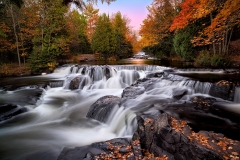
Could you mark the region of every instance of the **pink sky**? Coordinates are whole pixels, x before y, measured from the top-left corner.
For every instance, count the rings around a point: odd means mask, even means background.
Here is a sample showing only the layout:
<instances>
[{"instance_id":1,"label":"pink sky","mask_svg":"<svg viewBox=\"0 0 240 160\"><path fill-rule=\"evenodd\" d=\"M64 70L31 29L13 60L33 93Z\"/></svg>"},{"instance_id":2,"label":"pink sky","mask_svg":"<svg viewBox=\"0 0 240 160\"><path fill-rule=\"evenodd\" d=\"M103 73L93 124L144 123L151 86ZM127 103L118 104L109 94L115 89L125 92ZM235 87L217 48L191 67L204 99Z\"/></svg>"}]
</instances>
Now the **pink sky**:
<instances>
[{"instance_id":1,"label":"pink sky","mask_svg":"<svg viewBox=\"0 0 240 160\"><path fill-rule=\"evenodd\" d=\"M148 12L146 7L152 3L152 0L115 0L117 1L113 2L109 5L105 3L104 4L100 3L95 7L99 9L100 9L100 13L104 13L104 12L110 15L119 11L120 11L123 16L126 16L131 20L130 25L131 26L136 30L139 30L140 26L141 23L142 25L142 21L146 18Z\"/></svg>"}]
</instances>

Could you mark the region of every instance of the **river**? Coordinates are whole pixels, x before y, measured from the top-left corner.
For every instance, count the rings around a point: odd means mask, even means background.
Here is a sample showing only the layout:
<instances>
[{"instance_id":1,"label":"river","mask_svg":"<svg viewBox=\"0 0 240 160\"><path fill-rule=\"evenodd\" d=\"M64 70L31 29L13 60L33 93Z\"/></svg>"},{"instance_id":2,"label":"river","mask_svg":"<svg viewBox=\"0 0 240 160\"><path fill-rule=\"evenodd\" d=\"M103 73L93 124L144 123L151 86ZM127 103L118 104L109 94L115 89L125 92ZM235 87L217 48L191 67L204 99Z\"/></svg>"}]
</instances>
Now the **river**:
<instances>
[{"instance_id":1,"label":"river","mask_svg":"<svg viewBox=\"0 0 240 160\"><path fill-rule=\"evenodd\" d=\"M209 90L213 82L223 79L230 79L236 81L240 81L239 74L227 74L221 69L210 70L204 69L191 70L180 67L181 69L164 66L143 64L140 59L139 61L129 62L123 65L67 65L57 68L53 73L45 75L25 77L5 78L0 78L0 105L9 104L17 106L17 109L24 109L23 113L7 118L1 115L0 130L0 160L47 159L52 160L56 159L64 147L71 147L88 145L94 142L104 141L118 137L131 137L135 131L136 125L135 114L150 114L164 107L160 104L169 103L178 103L173 99L174 92L183 90L188 92L181 100L187 101L190 96L197 95L201 95L208 96ZM119 108L114 110L105 124L86 117L87 112L92 104L105 95L112 95L121 97L124 89L134 83L139 79L145 78L148 74L157 73L163 73L163 76L155 79L154 84L149 84L149 88L136 98L123 102ZM222 102L223 106L227 107L236 114L240 114L240 90L237 86L235 93L234 102L217 98ZM77 88L71 82L77 77L80 79Z\"/></svg>"}]
</instances>

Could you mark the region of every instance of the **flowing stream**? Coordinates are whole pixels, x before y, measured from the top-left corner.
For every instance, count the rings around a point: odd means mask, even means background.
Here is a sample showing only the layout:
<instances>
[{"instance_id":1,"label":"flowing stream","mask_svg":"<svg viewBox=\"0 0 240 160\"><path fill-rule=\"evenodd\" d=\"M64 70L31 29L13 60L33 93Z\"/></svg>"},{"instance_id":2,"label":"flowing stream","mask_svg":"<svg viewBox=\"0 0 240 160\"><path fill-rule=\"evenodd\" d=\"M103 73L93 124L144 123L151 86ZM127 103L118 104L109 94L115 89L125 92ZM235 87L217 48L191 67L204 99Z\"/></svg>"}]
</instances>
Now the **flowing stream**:
<instances>
[{"instance_id":1,"label":"flowing stream","mask_svg":"<svg viewBox=\"0 0 240 160\"><path fill-rule=\"evenodd\" d=\"M44 159L55 160L64 147L72 147L88 145L94 142L103 141L119 137L132 137L136 127L136 122L135 118L137 114L150 114L164 108L162 104L174 102L173 95L179 91L185 91L188 93L181 99L186 100L193 95L203 95L207 96L212 83L199 81L186 77L170 74L166 71L174 69L158 66L134 66L130 65L120 66L67 66L56 69L54 73L40 76L15 78L8 82L13 85L7 84L8 80L1 81L0 90L0 104L11 104L15 105L19 108L27 110L26 112L0 122L0 160ZM139 80L152 73L163 73L162 77L155 78L152 85L135 99L122 102L120 107L112 112L105 124L86 117L88 111L91 105L100 98L106 95L112 95L121 97L124 89ZM234 102L222 101L230 106L234 112L239 112L240 104L240 89L237 87ZM76 86L72 82L78 77L79 85ZM39 82L51 82L46 85L35 85ZM23 83L27 81L30 85ZM35 95L40 95L38 99Z\"/></svg>"}]
</instances>

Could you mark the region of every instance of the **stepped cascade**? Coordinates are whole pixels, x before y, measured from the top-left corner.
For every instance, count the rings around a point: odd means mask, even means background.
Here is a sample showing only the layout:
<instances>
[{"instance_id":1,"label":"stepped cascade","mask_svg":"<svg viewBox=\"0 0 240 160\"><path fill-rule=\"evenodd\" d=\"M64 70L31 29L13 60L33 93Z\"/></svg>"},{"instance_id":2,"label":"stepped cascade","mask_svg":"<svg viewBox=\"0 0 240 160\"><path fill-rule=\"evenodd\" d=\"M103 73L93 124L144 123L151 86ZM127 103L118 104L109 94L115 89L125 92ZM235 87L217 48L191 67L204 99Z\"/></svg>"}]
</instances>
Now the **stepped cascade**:
<instances>
[{"instance_id":1,"label":"stepped cascade","mask_svg":"<svg viewBox=\"0 0 240 160\"><path fill-rule=\"evenodd\" d=\"M199 80L186 75L193 71L185 70L181 70L165 67L158 66L108 65L99 66L79 65L67 65L56 69L53 73L39 76L17 78L11 81L12 85L7 85L7 81L1 82L0 90L0 105L1 109L0 126L0 159L33 159L56 159L64 147L84 146L95 142L104 141L115 138L124 137L131 138L136 130L137 126L136 115L149 115L160 114L164 112L184 118L191 123L195 127L200 118L192 119L182 113L176 106L182 106L191 102L195 103L194 97L214 98L214 106L239 114L240 114L240 88L231 83L225 88L229 90L228 95L219 96L216 88L220 84L224 84L229 83L224 81L218 82L211 82ZM206 114L211 118L226 123L226 130L238 126L235 121L219 115ZM210 72L213 74L224 74L221 70L211 71L202 71L196 70L194 73L202 74ZM102 106L95 112L90 113L94 106ZM5 111L7 105L13 109ZM25 84L26 80L30 84ZM38 79L39 83L35 83Z\"/></svg>"}]
</instances>

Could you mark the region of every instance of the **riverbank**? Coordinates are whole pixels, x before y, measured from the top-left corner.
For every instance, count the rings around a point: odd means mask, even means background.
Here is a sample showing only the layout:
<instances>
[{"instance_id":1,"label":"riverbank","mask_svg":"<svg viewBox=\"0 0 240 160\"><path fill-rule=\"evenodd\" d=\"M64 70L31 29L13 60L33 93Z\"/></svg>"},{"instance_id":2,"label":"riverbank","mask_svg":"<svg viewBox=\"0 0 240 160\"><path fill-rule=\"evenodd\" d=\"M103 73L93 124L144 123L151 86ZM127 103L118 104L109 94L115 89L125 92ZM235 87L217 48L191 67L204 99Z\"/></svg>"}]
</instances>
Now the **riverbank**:
<instances>
[{"instance_id":1,"label":"riverbank","mask_svg":"<svg viewBox=\"0 0 240 160\"><path fill-rule=\"evenodd\" d=\"M33 75L30 68L27 64L20 67L19 66L17 63L12 63L8 64L1 64L0 67L0 77L11 77L28 76ZM99 61L97 60L99 59L97 54L82 54L71 58L69 61L63 62L61 63L73 63L75 64L88 63L86 64L91 63L98 64ZM221 66L217 68L220 68L226 69L229 68L240 69L240 56L234 55L228 57L228 60L232 62L230 66ZM201 68L201 66L196 66L194 62L187 62L179 61L179 59L173 58L174 59L168 60L166 60L170 62L177 61L180 63L183 63L186 68L190 67L190 66L194 67ZM210 68L212 67L202 66L202 68ZM173 63L169 63L170 65ZM175 67L177 66L173 66L171 67ZM40 74L42 73L37 73Z\"/></svg>"},{"instance_id":2,"label":"riverbank","mask_svg":"<svg viewBox=\"0 0 240 160\"><path fill-rule=\"evenodd\" d=\"M20 68L19 65L16 63L11 63L7 64L1 64L0 67L0 77L14 77L23 76L27 76L31 75L31 71L28 65L22 65Z\"/></svg>"}]
</instances>

